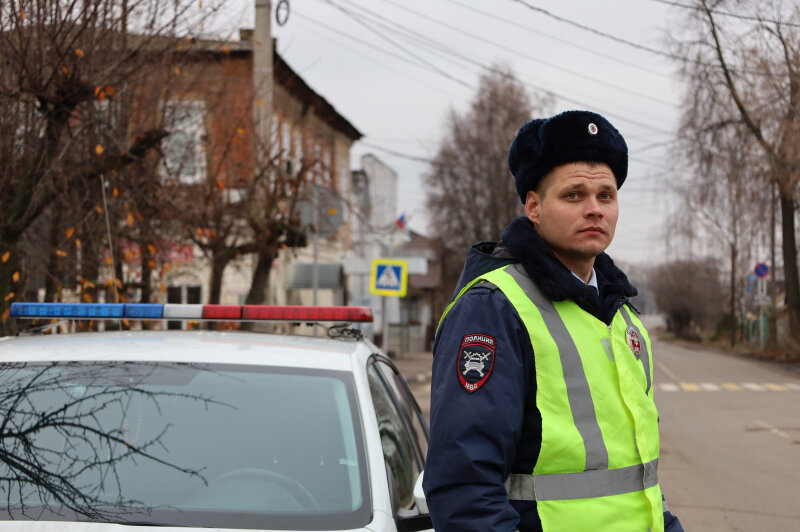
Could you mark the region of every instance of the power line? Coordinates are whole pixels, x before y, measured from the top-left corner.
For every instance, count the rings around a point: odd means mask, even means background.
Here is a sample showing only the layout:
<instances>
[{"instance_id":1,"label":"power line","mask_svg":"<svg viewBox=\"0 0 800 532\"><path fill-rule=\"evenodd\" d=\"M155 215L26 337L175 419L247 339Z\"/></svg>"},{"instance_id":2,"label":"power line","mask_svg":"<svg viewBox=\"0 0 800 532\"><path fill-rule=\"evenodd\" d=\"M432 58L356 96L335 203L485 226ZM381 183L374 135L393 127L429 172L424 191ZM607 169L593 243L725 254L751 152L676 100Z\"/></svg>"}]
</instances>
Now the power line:
<instances>
[{"instance_id":1,"label":"power line","mask_svg":"<svg viewBox=\"0 0 800 532\"><path fill-rule=\"evenodd\" d=\"M389 24L393 26L399 26L403 32L414 35L423 40L434 43L438 48L443 49L449 54L466 62L474 65L485 71L505 75L495 67L488 66L473 58L465 56L434 41L390 20ZM395 41L390 39L367 24L361 16L342 6L337 5L331 0L319 0L336 7L340 11L357 22L396 46L406 53L410 53L408 49L398 45ZM586 108L597 107L591 105L587 105L579 100L557 93L552 90L530 82L522 82L526 85L538 91L571 104ZM616 114L621 120L657 133L672 134L672 132L656 128L650 123L646 123ZM472 85L434 66L428 61L423 61L435 72L466 87L472 88ZM371 17L379 19L375 23L391 31L396 31L384 22L386 18L362 7L356 6L365 11L372 13ZM412 54L413 58L420 59L420 55ZM614 116L613 112L608 115Z\"/></svg>"},{"instance_id":2,"label":"power line","mask_svg":"<svg viewBox=\"0 0 800 532\"><path fill-rule=\"evenodd\" d=\"M475 34L419 12L419 11L409 8L392 0L381 0L384 2L420 17L482 42L489 44L503 50L542 64L555 69L623 92L673 107L677 107L677 104L646 94L634 91L626 87L618 86L596 78L589 77L582 73L576 72L550 62L541 59Z\"/></svg>"},{"instance_id":3,"label":"power line","mask_svg":"<svg viewBox=\"0 0 800 532\"><path fill-rule=\"evenodd\" d=\"M394 150L382 147L376 144L371 143L360 140L359 143L367 147L381 151L391 155L413 161L418 162L429 164L433 164L433 159L413 155L404 153Z\"/></svg>"},{"instance_id":4,"label":"power line","mask_svg":"<svg viewBox=\"0 0 800 532\"><path fill-rule=\"evenodd\" d=\"M381 38L389 42L409 55L424 63L441 75L455 82L470 88L470 85L459 79L440 69L431 63L415 54L411 51L397 43L385 35L377 31L372 27L364 22L357 14L338 5L331 0L321 0L341 11L371 32L374 33Z\"/></svg>"},{"instance_id":5,"label":"power line","mask_svg":"<svg viewBox=\"0 0 800 532\"><path fill-rule=\"evenodd\" d=\"M307 21L339 36L353 41L367 47L371 50L375 50L416 67L420 67L425 68L425 66L404 56L395 53L358 38L349 33L345 33L339 30L314 19L303 15L299 12L295 11L293 15L303 21ZM338 44L346 49L364 57L387 69L403 76L407 79L411 79L430 88L448 96L453 97L452 93L444 89L440 86L434 85L417 78L411 77L405 72L401 71L343 44L340 41ZM300 26L305 26L301 21Z\"/></svg>"},{"instance_id":6,"label":"power line","mask_svg":"<svg viewBox=\"0 0 800 532\"><path fill-rule=\"evenodd\" d=\"M577 22L567 18L556 15L542 8L532 5L525 0L510 0L513 2L521 4L529 9L540 13L559 21L616 42L657 55L679 61L682 63L688 63L702 67L719 68L715 63L706 63L702 61L660 50L637 43L623 39ZM771 73L757 70L741 69L730 69L734 72L739 73L744 73L768 77L772 77Z\"/></svg>"},{"instance_id":7,"label":"power line","mask_svg":"<svg viewBox=\"0 0 800 532\"><path fill-rule=\"evenodd\" d=\"M759 16L745 15L712 9L707 10L712 14L742 20L759 22L760 23L767 23L792 27L800 27L800 24L796 23L757 17ZM696 5L684 4L676 1L668 0L650 0L654 2L690 10L706 12L704 8Z\"/></svg>"},{"instance_id":8,"label":"power line","mask_svg":"<svg viewBox=\"0 0 800 532\"><path fill-rule=\"evenodd\" d=\"M522 5L533 11L540 13L560 22L576 27L580 29L625 45L657 55L682 62L695 62L685 57L660 50L609 34L567 18L555 14L543 8L531 4L525 0L511 0L511 1Z\"/></svg>"},{"instance_id":9,"label":"power line","mask_svg":"<svg viewBox=\"0 0 800 532\"><path fill-rule=\"evenodd\" d=\"M464 3L457 0L448 0L452 3L482 15L534 34L542 36L561 43L613 61L653 74L670 79L671 76L660 71L648 68L642 65L636 64L595 49L583 46L571 41L564 39L539 31L532 27L499 16L493 13L479 9Z\"/></svg>"}]
</instances>

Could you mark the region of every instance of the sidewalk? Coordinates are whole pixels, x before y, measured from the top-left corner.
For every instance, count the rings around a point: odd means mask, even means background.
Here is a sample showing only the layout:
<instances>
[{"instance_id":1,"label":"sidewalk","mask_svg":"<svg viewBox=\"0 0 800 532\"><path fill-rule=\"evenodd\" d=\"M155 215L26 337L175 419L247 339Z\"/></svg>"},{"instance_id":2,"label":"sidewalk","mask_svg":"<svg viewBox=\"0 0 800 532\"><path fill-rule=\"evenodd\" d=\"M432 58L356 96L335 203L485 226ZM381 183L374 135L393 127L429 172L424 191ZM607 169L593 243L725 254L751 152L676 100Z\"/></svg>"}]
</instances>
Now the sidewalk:
<instances>
[{"instance_id":1,"label":"sidewalk","mask_svg":"<svg viewBox=\"0 0 800 532\"><path fill-rule=\"evenodd\" d=\"M429 381L431 377L432 354L429 352L409 352L392 358L392 360L406 379L409 384L423 383Z\"/></svg>"}]
</instances>

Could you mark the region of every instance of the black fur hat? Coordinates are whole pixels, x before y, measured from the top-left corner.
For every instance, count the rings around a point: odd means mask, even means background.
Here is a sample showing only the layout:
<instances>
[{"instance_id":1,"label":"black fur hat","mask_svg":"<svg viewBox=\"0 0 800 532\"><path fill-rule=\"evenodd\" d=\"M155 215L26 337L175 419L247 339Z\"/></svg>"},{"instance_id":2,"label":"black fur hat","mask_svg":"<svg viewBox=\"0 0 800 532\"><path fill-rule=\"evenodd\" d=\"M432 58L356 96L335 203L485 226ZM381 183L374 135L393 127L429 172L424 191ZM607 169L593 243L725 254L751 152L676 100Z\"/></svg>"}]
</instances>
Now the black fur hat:
<instances>
[{"instance_id":1,"label":"black fur hat","mask_svg":"<svg viewBox=\"0 0 800 532\"><path fill-rule=\"evenodd\" d=\"M533 190L541 179L554 167L571 162L590 161L607 163L617 180L617 188L621 187L627 175L628 161L627 146L621 134L601 115L587 111L567 111L546 119L535 119L523 125L511 145L508 157L509 169L515 178L517 191L524 204L528 190Z\"/></svg>"}]
</instances>

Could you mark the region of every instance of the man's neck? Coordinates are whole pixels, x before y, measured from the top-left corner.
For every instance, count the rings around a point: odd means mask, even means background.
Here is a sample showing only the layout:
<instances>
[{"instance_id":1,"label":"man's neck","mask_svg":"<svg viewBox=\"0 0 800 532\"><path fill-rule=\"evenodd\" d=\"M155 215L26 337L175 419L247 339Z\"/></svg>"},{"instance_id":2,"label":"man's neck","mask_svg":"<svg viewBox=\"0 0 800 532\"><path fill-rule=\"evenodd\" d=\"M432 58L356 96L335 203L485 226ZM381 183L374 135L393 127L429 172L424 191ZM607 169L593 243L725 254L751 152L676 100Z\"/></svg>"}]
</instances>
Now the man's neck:
<instances>
[{"instance_id":1,"label":"man's neck","mask_svg":"<svg viewBox=\"0 0 800 532\"><path fill-rule=\"evenodd\" d=\"M595 258L593 257L587 261L586 259L574 260L565 260L566 258L556 253L555 253L557 257L569 270L586 283L588 283L592 275Z\"/></svg>"}]
</instances>

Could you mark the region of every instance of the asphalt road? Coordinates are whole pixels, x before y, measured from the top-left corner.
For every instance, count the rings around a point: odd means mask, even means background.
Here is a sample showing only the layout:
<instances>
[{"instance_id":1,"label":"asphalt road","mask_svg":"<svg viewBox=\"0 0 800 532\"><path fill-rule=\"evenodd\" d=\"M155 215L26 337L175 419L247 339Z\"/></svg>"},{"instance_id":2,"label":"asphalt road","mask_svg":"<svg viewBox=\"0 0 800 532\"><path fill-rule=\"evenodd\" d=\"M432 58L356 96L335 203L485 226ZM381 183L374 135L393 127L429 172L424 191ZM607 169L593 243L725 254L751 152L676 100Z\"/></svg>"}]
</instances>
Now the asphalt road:
<instances>
[{"instance_id":1,"label":"asphalt road","mask_svg":"<svg viewBox=\"0 0 800 532\"><path fill-rule=\"evenodd\" d=\"M689 348L657 340L654 344L656 365L656 401L660 412L662 444L659 477L670 508L682 521L687 531L735 531L800 532L800 375L772 364L734 356L702 348Z\"/></svg>"},{"instance_id":2,"label":"asphalt road","mask_svg":"<svg viewBox=\"0 0 800 532\"><path fill-rule=\"evenodd\" d=\"M687 532L730 532L735 531L800 532L800 374L769 363L748 359L701 347L688 347L656 340L654 344L656 365L655 374L656 401L660 412L662 444L659 477L670 508L681 520ZM409 384L426 415L429 411L430 385L425 380Z\"/></svg>"}]
</instances>

